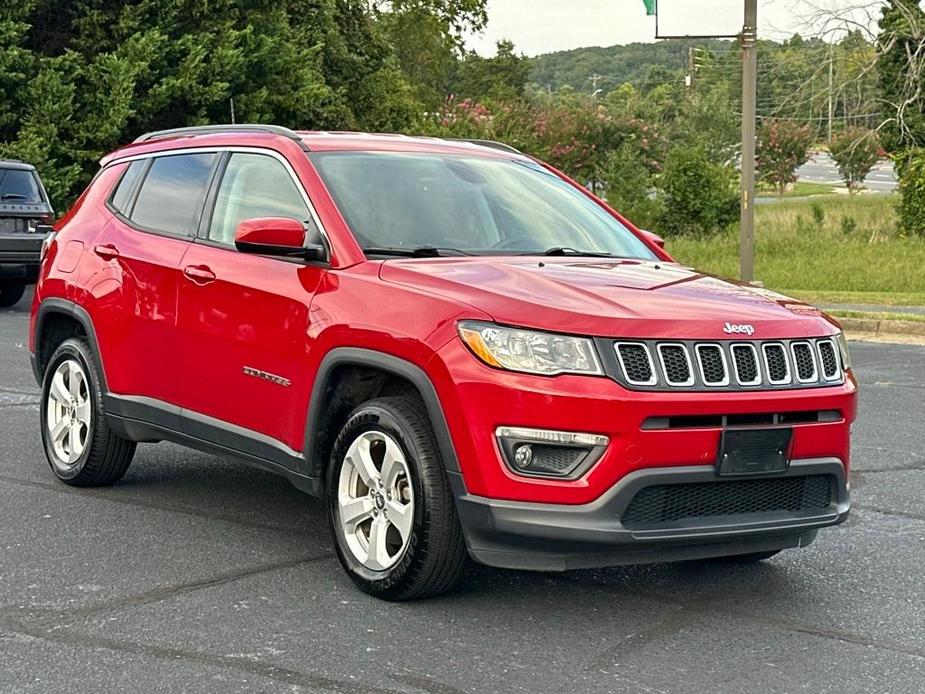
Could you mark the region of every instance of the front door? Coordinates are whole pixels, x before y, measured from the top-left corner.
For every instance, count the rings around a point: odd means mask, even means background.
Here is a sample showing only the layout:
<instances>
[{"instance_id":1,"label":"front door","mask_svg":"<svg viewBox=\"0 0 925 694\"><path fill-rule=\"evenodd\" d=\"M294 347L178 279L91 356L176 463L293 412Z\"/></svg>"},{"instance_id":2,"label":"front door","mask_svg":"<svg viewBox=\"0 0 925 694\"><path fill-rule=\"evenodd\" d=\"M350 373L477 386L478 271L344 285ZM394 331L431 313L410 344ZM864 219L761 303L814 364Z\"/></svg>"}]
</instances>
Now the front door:
<instances>
[{"instance_id":1,"label":"front door","mask_svg":"<svg viewBox=\"0 0 925 694\"><path fill-rule=\"evenodd\" d=\"M304 393L310 381L305 370L306 345L311 298L325 270L299 261L241 253L234 248L234 231L241 221L261 217L291 217L307 223L311 219L306 198L292 171L276 155L234 151L229 157L199 237L183 257L179 304L179 331L182 360L180 385L185 427L192 436L215 440L265 458L267 447L300 453L303 443L296 438L304 425L305 411L296 412L297 393Z\"/></svg>"}]
</instances>

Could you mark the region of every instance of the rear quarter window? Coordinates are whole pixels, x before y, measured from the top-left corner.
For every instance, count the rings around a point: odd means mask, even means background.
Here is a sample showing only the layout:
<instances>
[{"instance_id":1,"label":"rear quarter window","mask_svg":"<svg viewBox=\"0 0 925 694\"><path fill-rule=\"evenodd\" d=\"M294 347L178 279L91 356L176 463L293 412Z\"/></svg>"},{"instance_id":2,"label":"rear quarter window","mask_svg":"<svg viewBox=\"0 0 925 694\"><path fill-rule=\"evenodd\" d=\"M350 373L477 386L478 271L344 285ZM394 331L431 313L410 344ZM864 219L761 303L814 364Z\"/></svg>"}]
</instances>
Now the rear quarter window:
<instances>
[{"instance_id":1,"label":"rear quarter window","mask_svg":"<svg viewBox=\"0 0 925 694\"><path fill-rule=\"evenodd\" d=\"M217 159L216 153L196 153L198 154L168 155L155 158L143 180L129 218L135 224L143 228L180 236L194 236L197 230L212 169Z\"/></svg>"},{"instance_id":2,"label":"rear quarter window","mask_svg":"<svg viewBox=\"0 0 925 694\"><path fill-rule=\"evenodd\" d=\"M130 164L123 174L116 187L110 201L111 207L124 216L128 217L131 213L130 207L133 195L147 162L143 160L136 160Z\"/></svg>"}]
</instances>

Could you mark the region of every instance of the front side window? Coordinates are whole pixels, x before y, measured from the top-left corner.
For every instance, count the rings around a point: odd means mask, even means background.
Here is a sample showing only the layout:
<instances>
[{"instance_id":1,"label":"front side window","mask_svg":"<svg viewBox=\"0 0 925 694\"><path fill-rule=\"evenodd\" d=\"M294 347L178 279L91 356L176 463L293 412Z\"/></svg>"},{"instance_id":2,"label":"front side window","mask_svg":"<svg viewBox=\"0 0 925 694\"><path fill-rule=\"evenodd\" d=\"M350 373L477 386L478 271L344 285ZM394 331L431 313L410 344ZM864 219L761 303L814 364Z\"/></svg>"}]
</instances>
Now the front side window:
<instances>
[{"instance_id":1,"label":"front side window","mask_svg":"<svg viewBox=\"0 0 925 694\"><path fill-rule=\"evenodd\" d=\"M39 204L45 202L34 173L28 170L0 168L0 203Z\"/></svg>"},{"instance_id":2,"label":"front side window","mask_svg":"<svg viewBox=\"0 0 925 694\"><path fill-rule=\"evenodd\" d=\"M573 186L530 160L431 154L383 152L325 152L309 155L362 248L411 249L426 247L455 250L468 254L539 254L556 249L630 258L652 259L656 257L643 242L613 216Z\"/></svg>"},{"instance_id":3,"label":"front side window","mask_svg":"<svg viewBox=\"0 0 925 694\"><path fill-rule=\"evenodd\" d=\"M212 168L217 156L214 152L197 154L168 155L154 159L141 185L130 219L140 227L182 236L193 236L197 229Z\"/></svg>"},{"instance_id":4,"label":"front side window","mask_svg":"<svg viewBox=\"0 0 925 694\"><path fill-rule=\"evenodd\" d=\"M274 158L266 155L247 153L233 153L225 170L217 195L208 234L210 240L233 246L235 230L241 221L263 217L288 217L304 222L310 220L310 213L299 190L284 166Z\"/></svg>"}]
</instances>

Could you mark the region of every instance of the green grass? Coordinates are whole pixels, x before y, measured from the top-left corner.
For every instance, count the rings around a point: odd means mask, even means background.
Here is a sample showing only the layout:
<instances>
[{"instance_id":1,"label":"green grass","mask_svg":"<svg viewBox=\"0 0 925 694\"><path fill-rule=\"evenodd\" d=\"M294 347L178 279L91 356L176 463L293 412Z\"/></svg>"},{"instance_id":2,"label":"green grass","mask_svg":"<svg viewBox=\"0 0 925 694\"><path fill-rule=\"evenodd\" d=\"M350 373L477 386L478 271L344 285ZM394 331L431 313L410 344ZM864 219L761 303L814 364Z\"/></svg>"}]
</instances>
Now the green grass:
<instances>
[{"instance_id":1,"label":"green grass","mask_svg":"<svg viewBox=\"0 0 925 694\"><path fill-rule=\"evenodd\" d=\"M834 186L830 185L808 182L799 181L793 184L792 189L786 191L781 197L786 198L833 194L833 190ZM776 189L772 186L760 183L756 193L758 197L778 197Z\"/></svg>"},{"instance_id":2,"label":"green grass","mask_svg":"<svg viewBox=\"0 0 925 694\"><path fill-rule=\"evenodd\" d=\"M851 318L877 320L887 320L925 323L925 315L901 313L889 312L875 312L844 310L839 309L826 312L837 318Z\"/></svg>"},{"instance_id":3,"label":"green grass","mask_svg":"<svg viewBox=\"0 0 925 694\"><path fill-rule=\"evenodd\" d=\"M925 292L903 292L839 291L808 290L781 288L781 292L809 303L824 304L866 304L890 306L925 306Z\"/></svg>"},{"instance_id":4,"label":"green grass","mask_svg":"<svg viewBox=\"0 0 925 694\"><path fill-rule=\"evenodd\" d=\"M898 305L925 305L925 238L903 237L897 233L893 196L828 196L816 199L788 200L757 207L756 256L756 277L768 288L814 301L829 302L841 301ZM699 237L668 237L667 249L678 261L704 271L727 277L738 277L738 228L714 235Z\"/></svg>"}]
</instances>

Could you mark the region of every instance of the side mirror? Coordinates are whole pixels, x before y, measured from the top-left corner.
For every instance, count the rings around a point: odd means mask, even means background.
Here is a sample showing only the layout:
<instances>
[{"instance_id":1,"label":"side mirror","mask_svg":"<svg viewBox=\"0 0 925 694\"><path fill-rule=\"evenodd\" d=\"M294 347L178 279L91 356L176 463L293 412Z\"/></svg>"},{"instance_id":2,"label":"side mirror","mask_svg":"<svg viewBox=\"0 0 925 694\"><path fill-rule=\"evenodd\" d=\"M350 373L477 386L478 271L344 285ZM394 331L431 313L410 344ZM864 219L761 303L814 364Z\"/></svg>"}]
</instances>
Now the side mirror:
<instances>
[{"instance_id":1,"label":"side mirror","mask_svg":"<svg viewBox=\"0 0 925 694\"><path fill-rule=\"evenodd\" d=\"M665 244L664 239L658 235L650 231L646 230L640 229L641 234L648 240L653 243L660 248L664 250Z\"/></svg>"},{"instance_id":2,"label":"side mirror","mask_svg":"<svg viewBox=\"0 0 925 694\"><path fill-rule=\"evenodd\" d=\"M299 257L312 260L323 260L326 254L322 245L306 245L306 231L303 223L295 219L280 217L265 217L242 221L235 230L235 246L239 252L288 257Z\"/></svg>"}]
</instances>

